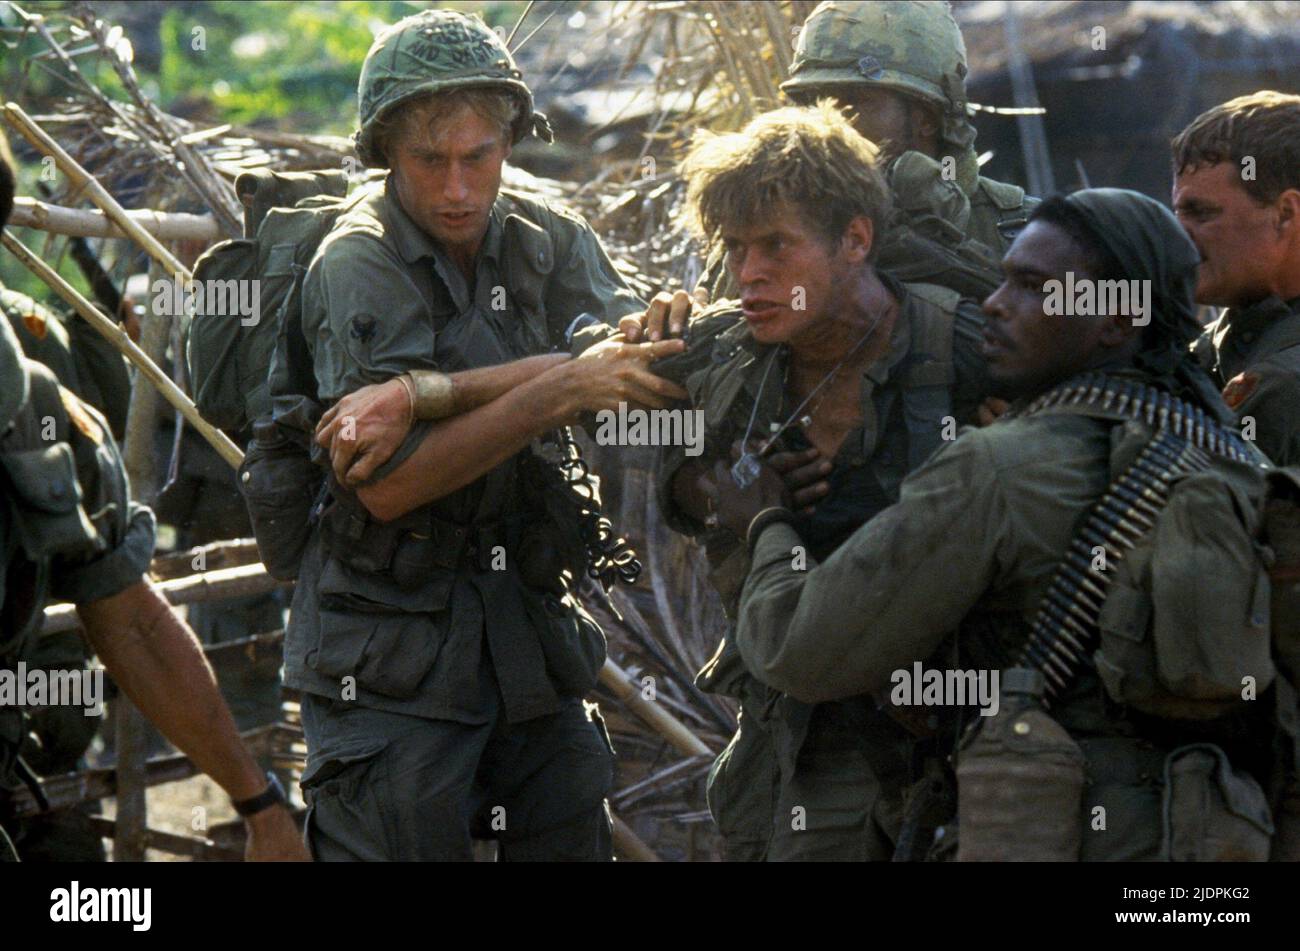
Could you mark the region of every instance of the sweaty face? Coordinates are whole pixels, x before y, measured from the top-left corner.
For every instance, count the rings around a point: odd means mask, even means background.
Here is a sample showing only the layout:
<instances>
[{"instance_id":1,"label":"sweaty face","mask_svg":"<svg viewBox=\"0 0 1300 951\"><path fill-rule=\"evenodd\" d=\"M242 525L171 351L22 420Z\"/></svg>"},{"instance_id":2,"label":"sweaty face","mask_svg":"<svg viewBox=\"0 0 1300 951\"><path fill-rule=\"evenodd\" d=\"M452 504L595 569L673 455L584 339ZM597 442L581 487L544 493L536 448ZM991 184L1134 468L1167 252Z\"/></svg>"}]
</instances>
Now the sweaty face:
<instances>
[{"instance_id":1,"label":"sweaty face","mask_svg":"<svg viewBox=\"0 0 1300 951\"><path fill-rule=\"evenodd\" d=\"M1272 206L1261 206L1245 191L1240 177L1241 169L1229 161L1187 170L1177 176L1173 192L1174 212L1203 257L1198 270L1195 296L1198 303L1222 306L1245 306L1269 296L1271 276L1278 270L1286 246L1276 231L1277 216Z\"/></svg>"},{"instance_id":2,"label":"sweaty face","mask_svg":"<svg viewBox=\"0 0 1300 951\"><path fill-rule=\"evenodd\" d=\"M1110 354L1101 345L1108 318L1046 314L1044 283L1053 279L1065 282L1066 272L1073 272L1075 281L1091 277L1083 253L1069 234L1052 224L1034 220L1020 233L1003 260L1004 281L982 304L988 320L985 326L983 350L994 395L1007 399L1032 396L1099 363Z\"/></svg>"},{"instance_id":3,"label":"sweaty face","mask_svg":"<svg viewBox=\"0 0 1300 951\"><path fill-rule=\"evenodd\" d=\"M436 136L423 129L392 144L388 156L398 199L408 215L455 258L473 259L487 230L490 212L500 187L503 163L511 149L500 127L465 107L436 123Z\"/></svg>"},{"instance_id":4,"label":"sweaty face","mask_svg":"<svg viewBox=\"0 0 1300 951\"><path fill-rule=\"evenodd\" d=\"M841 286L845 264L839 260L840 252L811 227L796 210L782 204L754 224L724 228L721 236L726 253L726 267L739 287L744 316L756 340L767 344L795 342L835 306L837 286Z\"/></svg>"}]
</instances>

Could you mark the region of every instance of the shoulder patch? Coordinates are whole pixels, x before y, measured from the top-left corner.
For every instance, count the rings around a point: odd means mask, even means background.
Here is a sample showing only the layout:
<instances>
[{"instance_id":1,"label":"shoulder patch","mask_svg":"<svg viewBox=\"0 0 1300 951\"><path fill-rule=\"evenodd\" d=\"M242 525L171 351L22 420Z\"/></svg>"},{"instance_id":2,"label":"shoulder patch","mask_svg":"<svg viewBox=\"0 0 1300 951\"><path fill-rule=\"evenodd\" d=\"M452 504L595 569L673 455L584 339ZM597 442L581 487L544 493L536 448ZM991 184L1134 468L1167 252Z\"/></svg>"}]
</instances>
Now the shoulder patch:
<instances>
[{"instance_id":1,"label":"shoulder patch","mask_svg":"<svg viewBox=\"0 0 1300 951\"><path fill-rule=\"evenodd\" d=\"M46 337L48 330L47 322L43 316L36 312L33 311L22 314L22 322L27 331L38 340L42 340Z\"/></svg>"},{"instance_id":2,"label":"shoulder patch","mask_svg":"<svg viewBox=\"0 0 1300 951\"><path fill-rule=\"evenodd\" d=\"M1227 383L1222 392L1225 403L1234 411L1256 391L1260 382L1260 374L1252 371L1247 371L1238 374Z\"/></svg>"},{"instance_id":3,"label":"shoulder patch","mask_svg":"<svg viewBox=\"0 0 1300 951\"><path fill-rule=\"evenodd\" d=\"M59 386L59 392L64 408L73 426L84 436L96 445L103 444L104 434L101 427L91 415L78 397L66 388Z\"/></svg>"}]
</instances>

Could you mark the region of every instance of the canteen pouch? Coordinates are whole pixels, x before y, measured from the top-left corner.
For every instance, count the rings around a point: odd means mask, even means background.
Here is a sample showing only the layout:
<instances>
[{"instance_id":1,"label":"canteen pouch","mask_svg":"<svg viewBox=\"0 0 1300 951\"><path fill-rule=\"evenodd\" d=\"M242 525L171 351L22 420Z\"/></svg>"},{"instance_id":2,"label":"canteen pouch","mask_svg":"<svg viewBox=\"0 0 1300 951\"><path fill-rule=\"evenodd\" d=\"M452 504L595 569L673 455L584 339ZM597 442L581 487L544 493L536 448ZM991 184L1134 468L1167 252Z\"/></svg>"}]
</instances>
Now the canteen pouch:
<instances>
[{"instance_id":1,"label":"canteen pouch","mask_svg":"<svg viewBox=\"0 0 1300 951\"><path fill-rule=\"evenodd\" d=\"M586 610L570 594L561 599L549 594L542 596L540 605L536 604L536 598L525 595L525 601L536 622L547 670L559 693L574 696L582 696L594 687L607 656L607 643L602 629Z\"/></svg>"},{"instance_id":2,"label":"canteen pouch","mask_svg":"<svg viewBox=\"0 0 1300 951\"><path fill-rule=\"evenodd\" d=\"M958 814L957 861L1078 861L1081 844L1081 813L1084 778L1084 754L1067 732L1043 710L1032 706L1016 710L1004 705L995 716L986 719L963 744L957 764Z\"/></svg>"},{"instance_id":3,"label":"canteen pouch","mask_svg":"<svg viewBox=\"0 0 1300 951\"><path fill-rule=\"evenodd\" d=\"M299 446L290 431L269 417L262 417L253 425L253 436L239 470L238 484L245 501L261 558L269 574L280 580L295 580L311 532L311 510L323 483L323 475L319 467L312 462L306 449Z\"/></svg>"},{"instance_id":4,"label":"canteen pouch","mask_svg":"<svg viewBox=\"0 0 1300 951\"><path fill-rule=\"evenodd\" d=\"M1246 481L1235 478L1242 468L1233 463L1219 462L1214 469L1185 476L1174 483L1167 503L1155 525L1117 565L1109 566L1111 584L1099 616L1100 640L1093 662L1110 698L1145 714L1172 719L1209 721L1238 707L1249 684L1259 696L1274 682L1277 671L1271 655L1271 586L1254 536L1258 528L1257 506Z\"/></svg>"},{"instance_id":5,"label":"canteen pouch","mask_svg":"<svg viewBox=\"0 0 1300 951\"><path fill-rule=\"evenodd\" d=\"M1267 861L1274 827L1264 791L1252 776L1234 769L1222 749L1212 744L1192 744L1175 750L1166 758L1163 809L1165 858L1170 861Z\"/></svg>"}]
</instances>

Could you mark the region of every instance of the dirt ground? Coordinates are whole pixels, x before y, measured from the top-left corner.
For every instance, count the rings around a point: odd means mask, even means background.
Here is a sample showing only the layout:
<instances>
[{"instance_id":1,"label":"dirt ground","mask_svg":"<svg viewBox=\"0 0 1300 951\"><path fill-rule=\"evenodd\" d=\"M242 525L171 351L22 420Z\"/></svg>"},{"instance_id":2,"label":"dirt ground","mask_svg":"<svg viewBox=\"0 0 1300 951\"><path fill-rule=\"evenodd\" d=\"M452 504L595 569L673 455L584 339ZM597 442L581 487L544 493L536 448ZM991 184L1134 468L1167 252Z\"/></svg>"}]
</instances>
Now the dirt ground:
<instances>
[{"instance_id":1,"label":"dirt ground","mask_svg":"<svg viewBox=\"0 0 1300 951\"><path fill-rule=\"evenodd\" d=\"M185 780L149 788L146 794L150 827L161 831L194 837L205 835L205 830L208 826L230 821L237 818L228 798L218 785L206 776L200 775ZM180 862L191 861L188 857L176 855L150 848L146 853L146 861ZM104 816L111 818L115 817L116 805L115 799L103 800ZM112 842L105 839L105 845L111 857Z\"/></svg>"}]
</instances>

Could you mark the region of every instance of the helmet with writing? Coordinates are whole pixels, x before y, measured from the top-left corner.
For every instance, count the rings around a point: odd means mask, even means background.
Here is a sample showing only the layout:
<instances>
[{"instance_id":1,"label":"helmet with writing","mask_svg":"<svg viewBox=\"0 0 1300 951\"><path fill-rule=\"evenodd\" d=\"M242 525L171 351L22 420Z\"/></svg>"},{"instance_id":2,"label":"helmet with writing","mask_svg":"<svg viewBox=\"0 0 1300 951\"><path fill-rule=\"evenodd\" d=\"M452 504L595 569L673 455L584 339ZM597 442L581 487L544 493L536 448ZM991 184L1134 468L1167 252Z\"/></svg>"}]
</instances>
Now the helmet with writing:
<instances>
[{"instance_id":1,"label":"helmet with writing","mask_svg":"<svg viewBox=\"0 0 1300 951\"><path fill-rule=\"evenodd\" d=\"M369 167L384 167L388 162L374 141L375 124L400 105L422 95L462 88L499 89L516 97L521 105L512 130L514 143L533 133L549 142L552 136L544 115L535 111L533 97L502 38L479 18L450 10L428 10L405 18L380 32L364 60L358 90L360 127L353 137L359 157Z\"/></svg>"}]
</instances>

